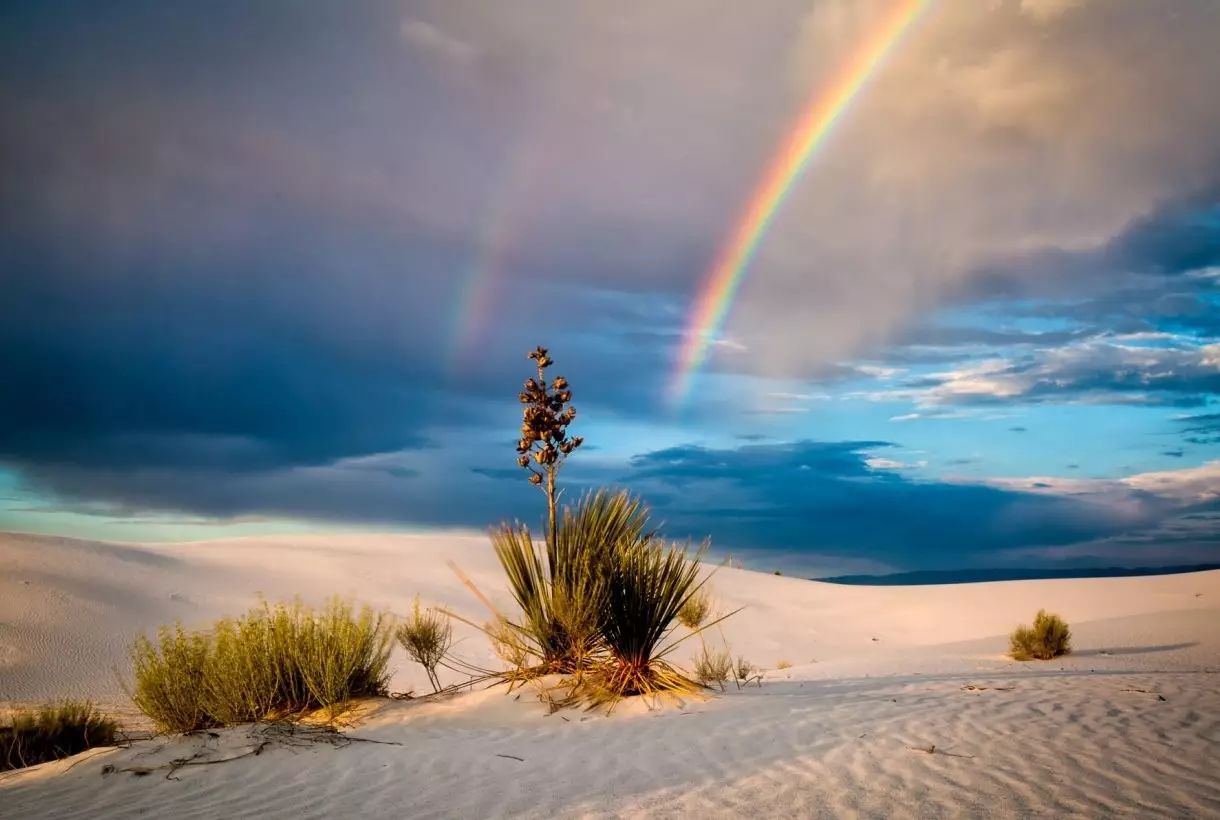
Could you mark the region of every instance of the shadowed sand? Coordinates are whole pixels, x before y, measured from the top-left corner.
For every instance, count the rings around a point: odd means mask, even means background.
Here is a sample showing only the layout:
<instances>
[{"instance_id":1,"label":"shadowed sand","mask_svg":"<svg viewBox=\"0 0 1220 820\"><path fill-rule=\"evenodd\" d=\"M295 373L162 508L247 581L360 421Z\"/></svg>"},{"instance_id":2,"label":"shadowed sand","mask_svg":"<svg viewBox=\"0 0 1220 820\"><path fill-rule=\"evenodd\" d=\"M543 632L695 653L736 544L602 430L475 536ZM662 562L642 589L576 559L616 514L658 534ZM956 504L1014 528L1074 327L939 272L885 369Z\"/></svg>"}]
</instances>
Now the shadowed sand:
<instances>
[{"instance_id":1,"label":"shadowed sand","mask_svg":"<svg viewBox=\"0 0 1220 820\"><path fill-rule=\"evenodd\" d=\"M257 757L172 770L172 759L216 760L249 752L262 743L247 727L105 751L0 777L0 814L7 816L405 816L991 816L1062 815L1220 816L1220 572L1158 577L1005 582L921 587L847 587L722 568L711 582L721 609L747 607L722 628L734 652L768 669L763 686L652 711L634 701L609 716L573 711L550 715L529 693L507 698L502 690L478 691L441 702L371 703L349 734L381 743L267 744ZM178 619L191 626L242 612L260 598L317 601L335 592L405 613L415 593L481 621L487 614L445 563L452 559L500 605L508 602L486 538L455 536L299 536L148 546L0 535L0 699L17 704L65 695L88 696L132 718L118 678L132 634ZM1075 654L1053 662L1019 664L1004 658L1007 632L1041 607L1060 613L1073 626ZM458 626L459 654L480 664L492 662L487 642L471 628ZM427 690L423 672L396 654L395 690ZM121 770L152 768L143 778Z\"/></svg>"}]
</instances>

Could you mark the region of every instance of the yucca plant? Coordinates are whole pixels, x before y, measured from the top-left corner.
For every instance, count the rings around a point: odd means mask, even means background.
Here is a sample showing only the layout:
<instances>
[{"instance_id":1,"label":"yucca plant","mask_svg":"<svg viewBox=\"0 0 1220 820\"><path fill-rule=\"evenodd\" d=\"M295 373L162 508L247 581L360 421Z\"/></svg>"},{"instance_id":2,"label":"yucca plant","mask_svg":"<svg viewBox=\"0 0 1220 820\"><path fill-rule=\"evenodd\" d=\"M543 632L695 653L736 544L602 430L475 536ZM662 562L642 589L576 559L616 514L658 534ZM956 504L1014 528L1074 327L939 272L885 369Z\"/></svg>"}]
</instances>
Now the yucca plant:
<instances>
[{"instance_id":1,"label":"yucca plant","mask_svg":"<svg viewBox=\"0 0 1220 820\"><path fill-rule=\"evenodd\" d=\"M602 637L609 657L596 667L584 695L593 704L612 704L629 695L694 692L701 686L665 660L678 643L664 644L673 629L680 610L701 587L698 559L692 560L684 548L650 541L618 550L611 562Z\"/></svg>"},{"instance_id":2,"label":"yucca plant","mask_svg":"<svg viewBox=\"0 0 1220 820\"><path fill-rule=\"evenodd\" d=\"M536 674L576 672L591 666L603 646L601 633L606 615L608 588L617 554L647 542L653 537L647 528L649 514L641 502L627 493L602 490L586 494L576 505L564 508L562 522L553 541L542 548L533 539L528 528L521 525L503 525L492 532L492 542L522 615L520 624L509 620L506 625L527 649L518 646L516 654L537 657Z\"/></svg>"}]
</instances>

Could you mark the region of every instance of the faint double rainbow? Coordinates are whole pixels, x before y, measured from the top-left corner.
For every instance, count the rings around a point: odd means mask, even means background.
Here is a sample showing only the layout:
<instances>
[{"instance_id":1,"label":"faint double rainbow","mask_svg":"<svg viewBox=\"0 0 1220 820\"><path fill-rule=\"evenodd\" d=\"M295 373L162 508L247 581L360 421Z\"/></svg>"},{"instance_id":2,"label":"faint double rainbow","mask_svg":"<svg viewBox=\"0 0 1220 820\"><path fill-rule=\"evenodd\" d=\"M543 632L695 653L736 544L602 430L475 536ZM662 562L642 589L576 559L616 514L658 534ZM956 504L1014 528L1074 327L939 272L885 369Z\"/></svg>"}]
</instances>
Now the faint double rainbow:
<instances>
[{"instance_id":1,"label":"faint double rainbow","mask_svg":"<svg viewBox=\"0 0 1220 820\"><path fill-rule=\"evenodd\" d=\"M530 198L542 159L541 146L520 137L509 146L496 170L479 221L478 243L460 277L448 334L447 370L451 378L457 378L465 367L485 352L489 342L488 333L496 319L497 302L506 297L501 288L522 228L523 212L529 212Z\"/></svg>"},{"instance_id":2,"label":"faint double rainbow","mask_svg":"<svg viewBox=\"0 0 1220 820\"><path fill-rule=\"evenodd\" d=\"M694 379L707 357L708 349L718 336L740 286L763 238L791 190L836 123L931 0L899 0L848 58L830 82L818 88L774 156L704 278L689 317L669 386L670 406L680 407L689 395Z\"/></svg>"}]
</instances>

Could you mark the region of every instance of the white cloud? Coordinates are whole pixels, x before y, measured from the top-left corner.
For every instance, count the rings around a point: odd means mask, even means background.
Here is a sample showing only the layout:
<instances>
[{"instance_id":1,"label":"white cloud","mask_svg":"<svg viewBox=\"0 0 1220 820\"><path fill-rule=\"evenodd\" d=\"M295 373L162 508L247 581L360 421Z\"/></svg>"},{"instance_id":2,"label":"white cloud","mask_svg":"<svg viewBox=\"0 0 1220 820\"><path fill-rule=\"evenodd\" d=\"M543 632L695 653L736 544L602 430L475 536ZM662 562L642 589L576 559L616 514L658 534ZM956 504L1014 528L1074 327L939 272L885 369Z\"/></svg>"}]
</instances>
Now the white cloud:
<instances>
[{"instance_id":1,"label":"white cloud","mask_svg":"<svg viewBox=\"0 0 1220 820\"><path fill-rule=\"evenodd\" d=\"M1021 0L1020 8L1023 13L1040 22L1048 23L1084 5L1084 0Z\"/></svg>"},{"instance_id":2,"label":"white cloud","mask_svg":"<svg viewBox=\"0 0 1220 820\"><path fill-rule=\"evenodd\" d=\"M399 30L405 44L421 48L455 64L469 64L478 58L479 50L474 46L447 33L433 23L413 17L406 17Z\"/></svg>"},{"instance_id":3,"label":"white cloud","mask_svg":"<svg viewBox=\"0 0 1220 820\"><path fill-rule=\"evenodd\" d=\"M1146 511L1150 504L1181 508L1220 500L1220 460L1213 460L1196 467L1175 470L1140 473L1125 477L1110 479L1070 478L1055 476L1029 476L1017 478L999 478L985 479L982 483L1007 489L1042 494L1072 496L1102 503L1133 516Z\"/></svg>"}]
</instances>

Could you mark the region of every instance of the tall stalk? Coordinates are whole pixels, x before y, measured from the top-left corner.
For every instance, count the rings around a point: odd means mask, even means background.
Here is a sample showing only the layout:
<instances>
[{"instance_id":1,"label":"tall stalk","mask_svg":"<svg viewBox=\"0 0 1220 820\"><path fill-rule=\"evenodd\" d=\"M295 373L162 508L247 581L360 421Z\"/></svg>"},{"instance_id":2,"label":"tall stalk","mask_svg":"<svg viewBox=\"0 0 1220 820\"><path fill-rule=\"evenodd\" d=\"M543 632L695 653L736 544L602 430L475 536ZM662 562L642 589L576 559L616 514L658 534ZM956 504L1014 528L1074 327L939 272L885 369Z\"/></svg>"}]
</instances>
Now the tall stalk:
<instances>
[{"instance_id":1,"label":"tall stalk","mask_svg":"<svg viewBox=\"0 0 1220 820\"><path fill-rule=\"evenodd\" d=\"M557 535L557 473L568 456L584 442L582 437L568 437L567 428L576 417L576 409L570 405L572 393L565 378L559 375L548 385L544 372L553 362L545 348L539 346L527 356L537 364L537 377L525 380L523 391L519 395L519 400L524 406L520 438L517 444L517 464L527 470L531 484L544 487L548 507L547 530L548 550L554 551Z\"/></svg>"}]
</instances>

